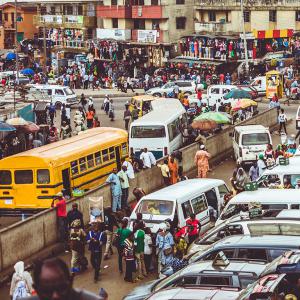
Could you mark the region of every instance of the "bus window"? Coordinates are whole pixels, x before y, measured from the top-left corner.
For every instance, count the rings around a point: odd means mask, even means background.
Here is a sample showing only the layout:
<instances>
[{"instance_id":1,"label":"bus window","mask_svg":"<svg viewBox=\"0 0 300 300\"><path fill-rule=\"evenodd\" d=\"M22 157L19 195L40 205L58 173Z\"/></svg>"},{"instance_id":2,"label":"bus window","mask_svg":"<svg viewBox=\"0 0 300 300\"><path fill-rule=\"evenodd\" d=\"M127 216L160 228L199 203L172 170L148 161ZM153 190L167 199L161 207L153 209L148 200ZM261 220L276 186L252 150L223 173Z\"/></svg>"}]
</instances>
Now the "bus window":
<instances>
[{"instance_id":1,"label":"bus window","mask_svg":"<svg viewBox=\"0 0 300 300\"><path fill-rule=\"evenodd\" d=\"M76 160L74 161L72 161L71 164L71 171L72 175L75 175L79 173L78 165L78 161Z\"/></svg>"},{"instance_id":2,"label":"bus window","mask_svg":"<svg viewBox=\"0 0 300 300\"><path fill-rule=\"evenodd\" d=\"M104 149L106 150L102 150L102 156L103 162L105 162L109 160L108 149Z\"/></svg>"},{"instance_id":3,"label":"bus window","mask_svg":"<svg viewBox=\"0 0 300 300\"><path fill-rule=\"evenodd\" d=\"M79 159L80 171L81 172L83 172L87 169L86 164L86 157L83 157Z\"/></svg>"},{"instance_id":4,"label":"bus window","mask_svg":"<svg viewBox=\"0 0 300 300\"><path fill-rule=\"evenodd\" d=\"M37 171L37 183L42 184L49 184L50 182L50 174L49 170L45 169L40 169L38 170Z\"/></svg>"},{"instance_id":5,"label":"bus window","mask_svg":"<svg viewBox=\"0 0 300 300\"><path fill-rule=\"evenodd\" d=\"M100 165L101 163L101 153L100 152L96 152L95 155L95 161L96 165Z\"/></svg>"},{"instance_id":6,"label":"bus window","mask_svg":"<svg viewBox=\"0 0 300 300\"><path fill-rule=\"evenodd\" d=\"M179 119L177 119L172 122L173 123L168 124L169 141L171 142L173 140L180 134L180 130L179 129L180 123Z\"/></svg>"},{"instance_id":7,"label":"bus window","mask_svg":"<svg viewBox=\"0 0 300 300\"><path fill-rule=\"evenodd\" d=\"M205 200L205 196L203 194L199 196L191 200L191 201L193 208L195 214L198 214L202 212L207 209L207 205Z\"/></svg>"},{"instance_id":8,"label":"bus window","mask_svg":"<svg viewBox=\"0 0 300 300\"><path fill-rule=\"evenodd\" d=\"M131 138L161 138L166 137L165 127L163 126L158 126L160 125L156 126L133 126L131 129Z\"/></svg>"},{"instance_id":9,"label":"bus window","mask_svg":"<svg viewBox=\"0 0 300 300\"><path fill-rule=\"evenodd\" d=\"M87 156L87 160L88 168L90 168L94 167L94 158L92 153L91 155L89 155Z\"/></svg>"},{"instance_id":10,"label":"bus window","mask_svg":"<svg viewBox=\"0 0 300 300\"><path fill-rule=\"evenodd\" d=\"M15 182L17 184L32 184L33 182L33 171L31 170L19 170L14 172Z\"/></svg>"},{"instance_id":11,"label":"bus window","mask_svg":"<svg viewBox=\"0 0 300 300\"><path fill-rule=\"evenodd\" d=\"M0 185L5 185L13 183L12 182L11 173L10 171L2 170L4 171L0 171Z\"/></svg>"},{"instance_id":12,"label":"bus window","mask_svg":"<svg viewBox=\"0 0 300 300\"><path fill-rule=\"evenodd\" d=\"M110 147L109 150L109 155L110 159L115 159L115 154L114 147Z\"/></svg>"},{"instance_id":13,"label":"bus window","mask_svg":"<svg viewBox=\"0 0 300 300\"><path fill-rule=\"evenodd\" d=\"M124 143L122 145L122 156L126 156L127 154L127 145L128 144Z\"/></svg>"}]
</instances>

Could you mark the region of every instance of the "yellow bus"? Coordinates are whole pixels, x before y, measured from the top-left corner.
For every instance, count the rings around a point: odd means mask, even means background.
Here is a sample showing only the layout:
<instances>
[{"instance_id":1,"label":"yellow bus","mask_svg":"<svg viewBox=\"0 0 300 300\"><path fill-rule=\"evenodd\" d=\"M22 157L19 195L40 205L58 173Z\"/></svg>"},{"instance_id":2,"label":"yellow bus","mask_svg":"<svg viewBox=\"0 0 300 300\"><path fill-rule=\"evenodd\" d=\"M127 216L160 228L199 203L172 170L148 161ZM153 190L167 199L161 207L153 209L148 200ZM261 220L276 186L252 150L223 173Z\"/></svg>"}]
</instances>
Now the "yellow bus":
<instances>
[{"instance_id":1,"label":"yellow bus","mask_svg":"<svg viewBox=\"0 0 300 300\"><path fill-rule=\"evenodd\" d=\"M71 195L73 189L87 190L104 182L114 167L120 168L122 160L128 156L128 135L126 131L121 129L105 127L101 127L88 130L77 136L17 154L0 160L0 211L4 212L29 211L36 211L42 209L49 208L54 196L63 189Z\"/></svg>"}]
</instances>

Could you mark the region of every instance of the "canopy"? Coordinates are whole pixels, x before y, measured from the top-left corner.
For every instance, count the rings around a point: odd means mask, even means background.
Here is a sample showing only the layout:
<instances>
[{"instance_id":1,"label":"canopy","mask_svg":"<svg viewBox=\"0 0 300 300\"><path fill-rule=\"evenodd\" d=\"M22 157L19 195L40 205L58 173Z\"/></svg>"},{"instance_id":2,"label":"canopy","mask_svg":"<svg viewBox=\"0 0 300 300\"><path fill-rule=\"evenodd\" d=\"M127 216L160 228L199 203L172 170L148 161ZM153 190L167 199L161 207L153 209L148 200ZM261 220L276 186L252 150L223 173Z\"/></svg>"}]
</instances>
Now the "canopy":
<instances>
[{"instance_id":1,"label":"canopy","mask_svg":"<svg viewBox=\"0 0 300 300\"><path fill-rule=\"evenodd\" d=\"M238 101L233 104L232 109L236 111L237 110L244 109L248 107L255 106L257 106L257 102L254 101L250 99L239 99Z\"/></svg>"},{"instance_id":2,"label":"canopy","mask_svg":"<svg viewBox=\"0 0 300 300\"><path fill-rule=\"evenodd\" d=\"M225 95L224 94L224 99L240 99L244 98L251 99L251 97L250 93L242 89L234 89L232 90L228 93Z\"/></svg>"},{"instance_id":3,"label":"canopy","mask_svg":"<svg viewBox=\"0 0 300 300\"><path fill-rule=\"evenodd\" d=\"M11 125L10 125L6 123L0 122L0 132L11 132L16 130L16 128Z\"/></svg>"},{"instance_id":4,"label":"canopy","mask_svg":"<svg viewBox=\"0 0 300 300\"><path fill-rule=\"evenodd\" d=\"M21 74L25 75L29 75L33 76L35 73L32 69L28 68L24 69L21 71Z\"/></svg>"},{"instance_id":5,"label":"canopy","mask_svg":"<svg viewBox=\"0 0 300 300\"><path fill-rule=\"evenodd\" d=\"M216 122L212 120L194 120L191 126L193 127L191 128L198 129L204 131L209 131L213 129L217 128L217 125L218 126Z\"/></svg>"},{"instance_id":6,"label":"canopy","mask_svg":"<svg viewBox=\"0 0 300 300\"><path fill-rule=\"evenodd\" d=\"M12 52L8 52L6 56L6 60L15 60L16 58L16 54Z\"/></svg>"},{"instance_id":7,"label":"canopy","mask_svg":"<svg viewBox=\"0 0 300 300\"><path fill-rule=\"evenodd\" d=\"M206 112L208 113L203 113L199 116L194 119L194 121L205 120L210 120L214 121L218 124L225 124L230 123L230 119L225 115L219 112Z\"/></svg>"},{"instance_id":8,"label":"canopy","mask_svg":"<svg viewBox=\"0 0 300 300\"><path fill-rule=\"evenodd\" d=\"M36 124L32 122L28 122L28 124L26 125L17 126L23 131L28 132L36 132L40 130L40 127Z\"/></svg>"},{"instance_id":9,"label":"canopy","mask_svg":"<svg viewBox=\"0 0 300 300\"><path fill-rule=\"evenodd\" d=\"M14 118L6 120L6 123L10 125L17 126L28 125L29 123L27 121L20 117L15 117L17 118Z\"/></svg>"}]
</instances>

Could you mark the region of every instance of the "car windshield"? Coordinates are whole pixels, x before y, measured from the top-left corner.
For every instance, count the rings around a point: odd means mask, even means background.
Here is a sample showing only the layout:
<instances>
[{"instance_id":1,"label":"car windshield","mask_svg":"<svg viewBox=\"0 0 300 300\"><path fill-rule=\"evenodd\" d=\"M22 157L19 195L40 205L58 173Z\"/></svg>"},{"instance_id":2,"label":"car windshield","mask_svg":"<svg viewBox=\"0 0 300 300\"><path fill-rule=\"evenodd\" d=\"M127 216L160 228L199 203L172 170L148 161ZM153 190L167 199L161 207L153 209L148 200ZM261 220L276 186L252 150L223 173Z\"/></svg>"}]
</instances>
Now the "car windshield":
<instances>
[{"instance_id":1,"label":"car windshield","mask_svg":"<svg viewBox=\"0 0 300 300\"><path fill-rule=\"evenodd\" d=\"M74 94L75 93L71 90L73 89L67 88L64 89L64 90L67 96L68 95L69 96Z\"/></svg>"},{"instance_id":2,"label":"car windshield","mask_svg":"<svg viewBox=\"0 0 300 300\"><path fill-rule=\"evenodd\" d=\"M166 133L165 128L164 126L133 126L131 129L131 138L161 138L166 137Z\"/></svg>"},{"instance_id":3,"label":"car windshield","mask_svg":"<svg viewBox=\"0 0 300 300\"><path fill-rule=\"evenodd\" d=\"M246 146L257 145L265 145L270 143L270 141L268 133L253 133L249 134L243 134L242 139L242 145Z\"/></svg>"},{"instance_id":4,"label":"car windshield","mask_svg":"<svg viewBox=\"0 0 300 300\"><path fill-rule=\"evenodd\" d=\"M138 213L156 215L166 215L170 216L171 215L173 211L174 203L173 201L161 200L155 200L145 199L140 202L138 207L136 211Z\"/></svg>"}]
</instances>

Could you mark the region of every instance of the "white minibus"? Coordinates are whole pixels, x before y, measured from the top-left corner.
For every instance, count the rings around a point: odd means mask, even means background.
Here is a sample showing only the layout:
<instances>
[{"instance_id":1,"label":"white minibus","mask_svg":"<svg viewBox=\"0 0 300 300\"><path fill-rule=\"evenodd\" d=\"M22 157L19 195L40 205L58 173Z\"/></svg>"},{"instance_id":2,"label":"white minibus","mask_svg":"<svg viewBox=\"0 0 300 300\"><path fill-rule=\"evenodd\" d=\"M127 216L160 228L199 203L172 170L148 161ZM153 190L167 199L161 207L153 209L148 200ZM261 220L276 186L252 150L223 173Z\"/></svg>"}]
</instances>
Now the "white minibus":
<instances>
[{"instance_id":1,"label":"white minibus","mask_svg":"<svg viewBox=\"0 0 300 300\"><path fill-rule=\"evenodd\" d=\"M187 126L187 117L186 112L178 99L166 99L162 100L155 100L151 102L152 109L149 113L134 121L130 124L129 141L130 153L137 155L141 154L142 149L146 148L153 153L157 160L158 159L170 154L174 151L179 149L183 144L182 130Z\"/></svg>"}]
</instances>

